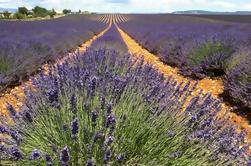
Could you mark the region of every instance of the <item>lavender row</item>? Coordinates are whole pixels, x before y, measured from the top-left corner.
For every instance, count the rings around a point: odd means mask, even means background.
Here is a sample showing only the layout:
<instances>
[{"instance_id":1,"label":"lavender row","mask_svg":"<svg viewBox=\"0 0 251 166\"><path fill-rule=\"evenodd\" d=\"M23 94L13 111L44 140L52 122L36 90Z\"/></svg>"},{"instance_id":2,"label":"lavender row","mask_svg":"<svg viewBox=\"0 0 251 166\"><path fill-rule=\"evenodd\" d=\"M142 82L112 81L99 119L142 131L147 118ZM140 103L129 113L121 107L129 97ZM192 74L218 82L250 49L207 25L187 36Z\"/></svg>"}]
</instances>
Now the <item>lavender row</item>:
<instances>
[{"instance_id":1,"label":"lavender row","mask_svg":"<svg viewBox=\"0 0 251 166\"><path fill-rule=\"evenodd\" d=\"M52 61L63 56L68 52L77 48L77 46L91 38L96 34L105 29L106 25L103 23L95 21L95 15L72 15L56 19L43 21L0 21L0 39L1 37L0 46L0 90L3 90L10 85L17 84L31 74L37 71L44 63Z\"/></svg>"},{"instance_id":2,"label":"lavender row","mask_svg":"<svg viewBox=\"0 0 251 166\"><path fill-rule=\"evenodd\" d=\"M92 45L93 48L100 49L100 48L113 49L119 52L124 52L125 54L128 50L128 49L121 36L119 32L114 24L112 24L109 30L102 36L95 41L94 42Z\"/></svg>"},{"instance_id":3,"label":"lavender row","mask_svg":"<svg viewBox=\"0 0 251 166\"><path fill-rule=\"evenodd\" d=\"M186 99L197 85L195 84L189 90L190 82L177 84L171 77L166 79L150 65L144 64L144 60L132 61L129 54L120 54L113 50L100 50L89 50L82 55L78 54L70 60L55 67L50 67L47 75L42 74L32 81L36 89L25 87L26 99L21 112L16 113L12 106L8 104L9 113L15 122L15 126L0 126L0 132L8 135L0 146L0 163L4 165L12 164L27 165L85 165L89 166L96 165L194 165L249 165L251 159L246 151L248 147L244 142L245 131L238 133L234 127L228 123L228 118L217 118L217 114L221 110L220 101L213 99L210 94L195 96L183 112L182 110Z\"/></svg>"},{"instance_id":4,"label":"lavender row","mask_svg":"<svg viewBox=\"0 0 251 166\"><path fill-rule=\"evenodd\" d=\"M250 56L251 34L250 23L243 23L225 22L216 20L190 16L164 15L130 15L130 21L126 23L120 23L120 26L143 46L151 52L159 56L162 61L169 65L174 66L179 68L181 74L197 79L205 78L206 76L215 77L223 76L227 93L236 100L250 107L251 96L250 89L251 84L250 77L251 70L250 67L250 58L245 58ZM245 70L239 73L237 72L241 70ZM246 67L242 67L244 63ZM235 95L239 93L241 90L241 94ZM237 80L236 75L239 75Z\"/></svg>"}]
</instances>

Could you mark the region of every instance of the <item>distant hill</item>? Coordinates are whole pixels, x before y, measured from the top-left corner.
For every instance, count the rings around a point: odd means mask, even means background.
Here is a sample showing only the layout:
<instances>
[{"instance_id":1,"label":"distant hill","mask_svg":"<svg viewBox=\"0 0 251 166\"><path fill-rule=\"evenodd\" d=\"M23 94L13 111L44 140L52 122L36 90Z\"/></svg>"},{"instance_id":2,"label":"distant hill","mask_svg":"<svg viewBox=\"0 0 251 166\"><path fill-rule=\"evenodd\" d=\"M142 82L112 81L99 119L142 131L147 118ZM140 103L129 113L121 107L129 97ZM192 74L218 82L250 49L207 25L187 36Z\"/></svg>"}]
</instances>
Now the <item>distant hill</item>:
<instances>
[{"instance_id":1,"label":"distant hill","mask_svg":"<svg viewBox=\"0 0 251 166\"><path fill-rule=\"evenodd\" d=\"M5 8L1 8L0 6L0 12L8 11L13 13L17 11L17 9Z\"/></svg>"},{"instance_id":2,"label":"distant hill","mask_svg":"<svg viewBox=\"0 0 251 166\"><path fill-rule=\"evenodd\" d=\"M196 10L188 10L186 11L176 11L171 13L174 14L188 14L203 15L251 15L251 11L244 11L228 12L216 12L212 11Z\"/></svg>"}]
</instances>

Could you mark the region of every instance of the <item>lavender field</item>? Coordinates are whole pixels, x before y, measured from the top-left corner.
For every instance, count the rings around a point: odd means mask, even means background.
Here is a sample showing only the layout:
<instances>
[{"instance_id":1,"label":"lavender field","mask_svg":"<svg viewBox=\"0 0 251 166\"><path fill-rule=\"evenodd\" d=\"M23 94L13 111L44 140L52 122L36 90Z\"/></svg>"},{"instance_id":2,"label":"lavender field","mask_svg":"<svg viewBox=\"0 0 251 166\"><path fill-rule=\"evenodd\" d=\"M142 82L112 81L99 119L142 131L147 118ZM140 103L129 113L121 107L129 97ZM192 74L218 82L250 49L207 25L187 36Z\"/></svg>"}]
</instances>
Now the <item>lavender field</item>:
<instances>
[{"instance_id":1,"label":"lavender field","mask_svg":"<svg viewBox=\"0 0 251 166\"><path fill-rule=\"evenodd\" d=\"M68 53L69 51L74 50L81 44L102 31L106 27L104 23L93 20L92 16L76 15L74 16L68 16L54 20L40 21L0 21L0 59L0 91L3 91L10 86L17 85L31 75L33 75L44 63L52 62Z\"/></svg>"},{"instance_id":2,"label":"lavender field","mask_svg":"<svg viewBox=\"0 0 251 166\"><path fill-rule=\"evenodd\" d=\"M0 21L0 84L2 92L0 99L0 166L18 165L37 166L43 165L82 166L125 166L201 166L251 166L251 131L249 119L251 108L251 24L245 16L233 17L162 14L75 14L49 20L33 21Z\"/></svg>"},{"instance_id":3,"label":"lavender field","mask_svg":"<svg viewBox=\"0 0 251 166\"><path fill-rule=\"evenodd\" d=\"M229 100L246 106L250 112L251 104L251 70L250 66L251 62L251 30L250 28L251 24L247 16L194 16L160 15L133 15L131 21L120 24L123 29L149 51L159 56L162 61L167 64L179 68L182 75L190 77L193 79L202 79L206 77L216 78L221 77L224 82L225 91L224 94L228 96Z\"/></svg>"}]
</instances>

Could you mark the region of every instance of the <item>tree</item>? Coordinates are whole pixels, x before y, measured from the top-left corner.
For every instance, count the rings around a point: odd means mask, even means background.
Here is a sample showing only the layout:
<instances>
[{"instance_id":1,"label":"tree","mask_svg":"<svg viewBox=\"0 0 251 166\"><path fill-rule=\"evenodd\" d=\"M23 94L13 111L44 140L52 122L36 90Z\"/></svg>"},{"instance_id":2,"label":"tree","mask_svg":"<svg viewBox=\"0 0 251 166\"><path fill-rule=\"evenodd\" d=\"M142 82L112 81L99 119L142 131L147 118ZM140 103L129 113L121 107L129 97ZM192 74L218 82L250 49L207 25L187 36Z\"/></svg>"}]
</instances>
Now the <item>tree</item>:
<instances>
[{"instance_id":1,"label":"tree","mask_svg":"<svg viewBox=\"0 0 251 166\"><path fill-rule=\"evenodd\" d=\"M24 15L27 16L29 12L29 10L25 7L19 7L18 10L19 13Z\"/></svg>"},{"instance_id":2,"label":"tree","mask_svg":"<svg viewBox=\"0 0 251 166\"><path fill-rule=\"evenodd\" d=\"M47 9L37 6L32 9L33 12L33 16L36 17L46 17L49 13Z\"/></svg>"},{"instance_id":3,"label":"tree","mask_svg":"<svg viewBox=\"0 0 251 166\"><path fill-rule=\"evenodd\" d=\"M63 12L63 14L67 15L65 14L70 14L71 12L72 11L68 9L64 9Z\"/></svg>"},{"instance_id":4,"label":"tree","mask_svg":"<svg viewBox=\"0 0 251 166\"><path fill-rule=\"evenodd\" d=\"M11 13L7 11L5 11L3 12L4 18L8 18L7 19L10 17Z\"/></svg>"},{"instance_id":5,"label":"tree","mask_svg":"<svg viewBox=\"0 0 251 166\"><path fill-rule=\"evenodd\" d=\"M25 15L19 12L17 12L14 14L14 18L17 19L24 19L25 17Z\"/></svg>"},{"instance_id":6,"label":"tree","mask_svg":"<svg viewBox=\"0 0 251 166\"><path fill-rule=\"evenodd\" d=\"M48 12L50 17L53 18L55 18L53 17L57 14L55 10L53 8L52 10Z\"/></svg>"},{"instance_id":7,"label":"tree","mask_svg":"<svg viewBox=\"0 0 251 166\"><path fill-rule=\"evenodd\" d=\"M83 11L79 10L79 14L83 13L81 12Z\"/></svg>"}]
</instances>

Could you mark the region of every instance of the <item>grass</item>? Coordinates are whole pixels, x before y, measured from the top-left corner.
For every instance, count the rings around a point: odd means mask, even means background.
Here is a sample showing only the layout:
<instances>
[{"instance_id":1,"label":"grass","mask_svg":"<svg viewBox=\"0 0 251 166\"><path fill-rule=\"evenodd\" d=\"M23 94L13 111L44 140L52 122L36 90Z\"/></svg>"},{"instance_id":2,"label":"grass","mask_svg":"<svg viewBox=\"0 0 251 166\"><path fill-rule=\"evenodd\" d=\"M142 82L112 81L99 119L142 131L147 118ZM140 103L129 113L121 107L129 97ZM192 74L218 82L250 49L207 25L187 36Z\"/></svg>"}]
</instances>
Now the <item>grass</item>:
<instances>
[{"instance_id":1,"label":"grass","mask_svg":"<svg viewBox=\"0 0 251 166\"><path fill-rule=\"evenodd\" d=\"M224 53L229 51L229 48L228 48L220 43L221 42L208 42L204 44L200 47L200 48L196 50L189 56L188 57L188 61L190 65L194 66L198 65L205 60L205 58L211 57L215 55L215 53L223 52Z\"/></svg>"},{"instance_id":2,"label":"grass","mask_svg":"<svg viewBox=\"0 0 251 166\"><path fill-rule=\"evenodd\" d=\"M0 59L0 73L7 73L11 67L10 65L5 59L1 58Z\"/></svg>"}]
</instances>

